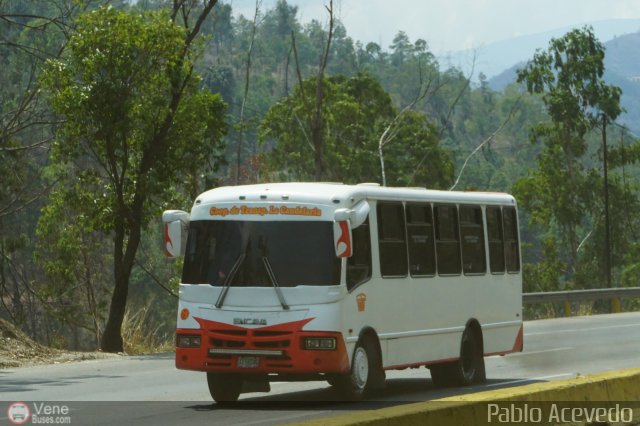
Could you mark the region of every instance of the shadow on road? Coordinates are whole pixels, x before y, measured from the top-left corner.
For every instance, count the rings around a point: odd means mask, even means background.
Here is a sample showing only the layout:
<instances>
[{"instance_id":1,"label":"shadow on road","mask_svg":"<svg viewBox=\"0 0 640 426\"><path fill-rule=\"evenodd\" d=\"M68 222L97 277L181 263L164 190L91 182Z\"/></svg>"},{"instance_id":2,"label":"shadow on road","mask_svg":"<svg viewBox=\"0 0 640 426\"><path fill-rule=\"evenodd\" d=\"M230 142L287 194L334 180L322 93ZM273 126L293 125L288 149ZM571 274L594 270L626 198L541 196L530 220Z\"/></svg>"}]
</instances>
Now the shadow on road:
<instances>
[{"instance_id":1,"label":"shadow on road","mask_svg":"<svg viewBox=\"0 0 640 426\"><path fill-rule=\"evenodd\" d=\"M95 379L115 379L125 377L121 375L107 375L103 374L93 375L82 375L67 379L12 379L10 375L0 371L0 395L11 392L12 393L33 391L40 390L45 387L54 387L59 388L67 386L72 386L86 380Z\"/></svg>"},{"instance_id":2,"label":"shadow on road","mask_svg":"<svg viewBox=\"0 0 640 426\"><path fill-rule=\"evenodd\" d=\"M256 394L245 394L244 398L235 403L219 404L213 402L209 404L196 404L184 407L196 411L230 410L281 411L293 410L326 411L355 411L379 409L394 406L438 399L460 395L463 395L539 382L535 380L505 379L495 380L488 380L485 384L466 387L450 388L436 388L430 379L403 378L387 379L387 385L385 389L370 396L363 401L356 402L344 401L336 389L329 386L325 388L302 391L260 396Z\"/></svg>"}]
</instances>

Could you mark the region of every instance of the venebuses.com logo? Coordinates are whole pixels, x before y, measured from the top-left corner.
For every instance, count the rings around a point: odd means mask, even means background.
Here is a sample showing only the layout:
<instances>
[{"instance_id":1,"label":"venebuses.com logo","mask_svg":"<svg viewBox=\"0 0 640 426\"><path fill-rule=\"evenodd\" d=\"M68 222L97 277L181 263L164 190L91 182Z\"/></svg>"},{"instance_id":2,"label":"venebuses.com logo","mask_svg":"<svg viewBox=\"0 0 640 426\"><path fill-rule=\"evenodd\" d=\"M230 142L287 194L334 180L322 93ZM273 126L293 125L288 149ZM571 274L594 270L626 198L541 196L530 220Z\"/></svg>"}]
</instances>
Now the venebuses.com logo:
<instances>
[{"instance_id":1,"label":"venebuses.com logo","mask_svg":"<svg viewBox=\"0 0 640 426\"><path fill-rule=\"evenodd\" d=\"M8 418L11 423L19 425L25 424L29 420L31 413L29 407L26 403L20 402L15 402L9 406L7 413Z\"/></svg>"},{"instance_id":2,"label":"venebuses.com logo","mask_svg":"<svg viewBox=\"0 0 640 426\"><path fill-rule=\"evenodd\" d=\"M22 425L30 421L31 424L71 424L70 409L68 405L44 402L32 402L28 404L23 402L15 402L8 406L7 415L8 419L11 424Z\"/></svg>"}]
</instances>

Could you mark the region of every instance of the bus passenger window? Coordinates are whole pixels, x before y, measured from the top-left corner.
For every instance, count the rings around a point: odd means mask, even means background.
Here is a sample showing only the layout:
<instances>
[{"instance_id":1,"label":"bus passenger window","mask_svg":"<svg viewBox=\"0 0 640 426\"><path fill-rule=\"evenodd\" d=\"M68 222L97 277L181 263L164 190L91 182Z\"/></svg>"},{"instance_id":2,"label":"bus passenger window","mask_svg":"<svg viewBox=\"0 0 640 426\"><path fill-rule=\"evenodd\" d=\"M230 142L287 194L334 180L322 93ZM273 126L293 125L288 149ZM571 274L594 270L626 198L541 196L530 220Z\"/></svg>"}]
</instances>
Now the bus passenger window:
<instances>
[{"instance_id":1,"label":"bus passenger window","mask_svg":"<svg viewBox=\"0 0 640 426\"><path fill-rule=\"evenodd\" d=\"M378 202L377 207L378 233L379 243L380 267L381 273L383 277L402 277L406 276L408 267L403 204L399 202Z\"/></svg>"},{"instance_id":2,"label":"bus passenger window","mask_svg":"<svg viewBox=\"0 0 640 426\"><path fill-rule=\"evenodd\" d=\"M407 235L408 239L409 259L410 272L412 277L431 276L435 275L436 270L435 253L433 230L432 209L430 204L417 204L407 203L406 208Z\"/></svg>"},{"instance_id":3,"label":"bus passenger window","mask_svg":"<svg viewBox=\"0 0 640 426\"><path fill-rule=\"evenodd\" d=\"M347 259L347 269L346 273L347 289L350 290L357 285L367 281L371 278L372 265L371 256L371 243L368 217L365 222L356 228L352 230L352 236L353 252L352 256Z\"/></svg>"},{"instance_id":4,"label":"bus passenger window","mask_svg":"<svg viewBox=\"0 0 640 426\"><path fill-rule=\"evenodd\" d=\"M435 205L436 239L437 267L439 275L457 275L461 273L461 264L460 247L458 223L457 207L450 205Z\"/></svg>"},{"instance_id":5,"label":"bus passenger window","mask_svg":"<svg viewBox=\"0 0 640 426\"><path fill-rule=\"evenodd\" d=\"M490 268L492 273L505 273L505 266L504 243L502 221L502 215L500 207L487 207L486 210L487 230L488 234L489 248Z\"/></svg>"},{"instance_id":6,"label":"bus passenger window","mask_svg":"<svg viewBox=\"0 0 640 426\"><path fill-rule=\"evenodd\" d=\"M460 226L462 249L462 256L463 270L465 274L482 274L486 273L486 261L483 222L481 206L460 206L459 210L460 220Z\"/></svg>"},{"instance_id":7,"label":"bus passenger window","mask_svg":"<svg viewBox=\"0 0 640 426\"><path fill-rule=\"evenodd\" d=\"M520 272L520 266L518 236L517 221L516 210L512 207L506 207L503 209L504 233L504 241L506 264L507 272Z\"/></svg>"}]
</instances>

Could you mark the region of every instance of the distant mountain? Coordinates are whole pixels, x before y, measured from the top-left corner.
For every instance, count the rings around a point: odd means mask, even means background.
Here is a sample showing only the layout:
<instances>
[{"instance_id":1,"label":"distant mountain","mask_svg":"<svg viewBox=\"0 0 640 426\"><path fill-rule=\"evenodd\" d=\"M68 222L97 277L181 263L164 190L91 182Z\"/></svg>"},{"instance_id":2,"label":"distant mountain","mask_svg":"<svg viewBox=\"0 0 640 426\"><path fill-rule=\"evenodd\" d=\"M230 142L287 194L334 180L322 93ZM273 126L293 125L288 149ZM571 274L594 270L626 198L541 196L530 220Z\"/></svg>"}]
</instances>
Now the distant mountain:
<instances>
[{"instance_id":1,"label":"distant mountain","mask_svg":"<svg viewBox=\"0 0 640 426\"><path fill-rule=\"evenodd\" d=\"M606 50L605 55L605 73L604 77L607 83L616 85L622 89L621 103L626 112L620 117L619 122L626 125L635 135L640 135L640 55L640 32L635 33L622 36L605 43Z\"/></svg>"},{"instance_id":2,"label":"distant mountain","mask_svg":"<svg viewBox=\"0 0 640 426\"><path fill-rule=\"evenodd\" d=\"M628 34L617 37L604 43L606 49L605 56L605 73L604 78L607 83L615 85L621 88L623 93L621 103L626 112L619 118L619 122L626 125L635 135L640 135L640 54L640 31L632 34ZM516 81L516 70L523 67L526 62L520 62L490 79L489 83L492 90L501 91L506 86Z\"/></svg>"},{"instance_id":3,"label":"distant mountain","mask_svg":"<svg viewBox=\"0 0 640 426\"><path fill-rule=\"evenodd\" d=\"M517 79L517 70L522 68L526 65L526 61L522 61L515 64L510 67L499 74L489 79L489 84L490 88L496 91L501 91L510 84L514 83Z\"/></svg>"},{"instance_id":4,"label":"distant mountain","mask_svg":"<svg viewBox=\"0 0 640 426\"><path fill-rule=\"evenodd\" d=\"M497 76L505 70L518 63L525 62L531 58L537 49L546 49L551 38L558 38L574 28L581 28L586 25L592 26L595 34L598 39L605 42L625 34L634 33L640 31L640 19L618 19L600 21L565 27L537 34L516 37L477 48L445 54L438 57L440 64L445 67L455 66L466 72L470 72L475 56L474 79L482 72L489 79Z\"/></svg>"}]
</instances>

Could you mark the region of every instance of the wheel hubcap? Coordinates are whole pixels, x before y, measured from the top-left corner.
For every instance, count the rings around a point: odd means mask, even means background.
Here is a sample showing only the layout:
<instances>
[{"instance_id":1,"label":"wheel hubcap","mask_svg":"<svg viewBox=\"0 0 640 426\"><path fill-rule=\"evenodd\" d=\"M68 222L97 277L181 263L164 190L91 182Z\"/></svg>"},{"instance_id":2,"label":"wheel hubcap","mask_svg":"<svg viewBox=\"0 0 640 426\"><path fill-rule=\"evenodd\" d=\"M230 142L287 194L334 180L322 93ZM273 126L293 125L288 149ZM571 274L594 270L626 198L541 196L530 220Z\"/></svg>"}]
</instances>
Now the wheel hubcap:
<instances>
[{"instance_id":1,"label":"wheel hubcap","mask_svg":"<svg viewBox=\"0 0 640 426\"><path fill-rule=\"evenodd\" d=\"M359 347L356 351L354 355L353 368L353 375L354 383L358 389L364 389L367 383L368 373L369 367L368 362L368 358L366 352L363 348Z\"/></svg>"}]
</instances>

